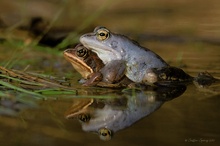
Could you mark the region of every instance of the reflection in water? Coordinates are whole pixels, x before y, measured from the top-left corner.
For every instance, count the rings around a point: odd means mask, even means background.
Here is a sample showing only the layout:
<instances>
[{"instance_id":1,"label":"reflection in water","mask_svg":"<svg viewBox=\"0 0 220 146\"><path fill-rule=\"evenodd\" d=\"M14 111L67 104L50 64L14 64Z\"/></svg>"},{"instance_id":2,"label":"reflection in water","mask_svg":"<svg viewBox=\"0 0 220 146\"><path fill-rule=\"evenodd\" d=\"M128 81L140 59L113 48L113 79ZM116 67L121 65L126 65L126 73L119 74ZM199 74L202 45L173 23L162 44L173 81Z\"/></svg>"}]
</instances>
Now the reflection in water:
<instances>
[{"instance_id":1,"label":"reflection in water","mask_svg":"<svg viewBox=\"0 0 220 146\"><path fill-rule=\"evenodd\" d=\"M37 107L36 103L28 101L22 100L22 98L18 99L13 99L15 100L4 98L0 98L0 117L1 115L10 116L17 116L17 114L21 111L25 109L35 108Z\"/></svg>"},{"instance_id":2,"label":"reflection in water","mask_svg":"<svg viewBox=\"0 0 220 146\"><path fill-rule=\"evenodd\" d=\"M111 140L113 133L114 133L127 127L133 124L144 117L157 110L163 103L179 96L186 90L186 86L179 86L175 87L146 87L145 91L134 89L126 89L122 91L122 95L119 97L107 99L93 98L75 99L72 106L66 113L66 118L69 119L75 118L79 120L82 126L82 129L87 132L93 132L97 133L102 140Z\"/></svg>"}]
</instances>

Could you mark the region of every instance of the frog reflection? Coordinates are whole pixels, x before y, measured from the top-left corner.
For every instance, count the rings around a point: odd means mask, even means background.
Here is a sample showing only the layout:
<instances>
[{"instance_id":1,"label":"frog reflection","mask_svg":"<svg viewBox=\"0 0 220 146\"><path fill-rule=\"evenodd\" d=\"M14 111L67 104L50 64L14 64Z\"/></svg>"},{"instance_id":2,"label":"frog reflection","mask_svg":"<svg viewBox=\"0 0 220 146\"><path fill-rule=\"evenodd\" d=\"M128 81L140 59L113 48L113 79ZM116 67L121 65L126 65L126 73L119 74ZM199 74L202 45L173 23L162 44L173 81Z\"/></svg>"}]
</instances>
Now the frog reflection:
<instances>
[{"instance_id":1,"label":"frog reflection","mask_svg":"<svg viewBox=\"0 0 220 146\"><path fill-rule=\"evenodd\" d=\"M146 87L145 91L134 89L127 89L123 90L123 95L120 95L120 97L107 99L85 98L75 99L71 108L67 111L65 115L67 119L78 119L82 125L82 129L87 132L94 132L99 135L100 139L105 141L111 139L114 133L125 128L130 126L142 118L147 116L158 109L163 103L179 96L186 90L186 86L179 86L177 87L170 88L163 87L157 88L159 87Z\"/></svg>"}]
</instances>

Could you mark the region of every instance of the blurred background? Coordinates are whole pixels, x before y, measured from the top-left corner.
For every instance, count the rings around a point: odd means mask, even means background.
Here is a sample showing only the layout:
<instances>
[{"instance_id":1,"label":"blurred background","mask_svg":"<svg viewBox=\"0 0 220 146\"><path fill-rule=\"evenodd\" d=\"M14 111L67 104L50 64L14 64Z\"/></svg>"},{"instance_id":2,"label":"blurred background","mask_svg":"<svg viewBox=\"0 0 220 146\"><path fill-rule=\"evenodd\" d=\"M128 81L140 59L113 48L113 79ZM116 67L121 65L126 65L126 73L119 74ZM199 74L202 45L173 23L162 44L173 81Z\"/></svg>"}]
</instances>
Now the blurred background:
<instances>
[{"instance_id":1,"label":"blurred background","mask_svg":"<svg viewBox=\"0 0 220 146\"><path fill-rule=\"evenodd\" d=\"M74 84L79 86L77 80L81 77L63 57L63 52L66 48L75 46L79 42L79 38L82 34L93 31L96 26L104 26L114 32L126 35L137 41L143 46L152 50L158 54L171 65L181 68L189 74L195 76L200 72L207 71L215 77L220 78L220 0L140 0L136 1L132 0L22 0L0 0L0 65L9 69L13 69L62 77L66 77L74 79ZM219 84L208 90L200 90L193 86L189 86L184 94L180 97L166 103L155 113L129 128L117 133L112 141L105 143L99 140L97 135L83 132L78 121L69 121L64 118L63 113L72 105L72 99L64 95L52 96L56 100L44 100L32 101L31 95L16 93L13 97L14 101L21 97L20 102L29 108L20 113L20 109L15 108L16 115L15 117L5 114L8 116L0 116L0 145L98 145L160 145L188 145L188 141L207 139L212 141L209 145L218 145L220 137L219 133L220 129L219 122L220 122L219 111L220 88ZM82 92L88 96L94 96L89 90ZM0 114L5 113L5 109L0 104ZM36 105L39 108L33 110ZM193 143L199 145L199 142ZM95 96L99 94L97 91Z\"/></svg>"},{"instance_id":2,"label":"blurred background","mask_svg":"<svg viewBox=\"0 0 220 146\"><path fill-rule=\"evenodd\" d=\"M12 27L17 27L23 25L28 25L28 22L34 17L40 17L52 23L53 20L53 27L68 28L88 27L92 25L96 26L99 25L103 25L112 29L115 31L135 33L146 33L169 34L192 37L193 36L219 38L219 23L220 11L218 6L220 2L217 0L204 1L198 0L187 1L183 0L176 1L172 0L140 0L135 2L130 0L110 1L112 0L96 0L94 1L78 0L21 0L13 1L1 0L1 7L0 11L1 25Z\"/></svg>"},{"instance_id":3,"label":"blurred background","mask_svg":"<svg viewBox=\"0 0 220 146\"><path fill-rule=\"evenodd\" d=\"M135 2L130 0L118 0L120 1L102 0L89 1L83 0L21 0L13 1L1 0L0 5L0 28L1 26L0 37L1 40L19 39L25 40L26 43L35 42L51 47L55 47L62 50L66 47L78 43L79 36L84 33L92 31L97 26L104 26L115 32L127 35L136 40L142 45L155 51L167 61L176 65L182 61L193 63L188 65L198 69L200 67L195 65L202 62L206 69L216 69L216 65L209 67L214 57L219 63L219 51L215 50L220 44L219 37L220 39L220 17L219 0L213 0L208 1L194 0L190 1L180 0L176 1L172 0L140 0ZM204 61L203 58L209 59Z\"/></svg>"}]
</instances>

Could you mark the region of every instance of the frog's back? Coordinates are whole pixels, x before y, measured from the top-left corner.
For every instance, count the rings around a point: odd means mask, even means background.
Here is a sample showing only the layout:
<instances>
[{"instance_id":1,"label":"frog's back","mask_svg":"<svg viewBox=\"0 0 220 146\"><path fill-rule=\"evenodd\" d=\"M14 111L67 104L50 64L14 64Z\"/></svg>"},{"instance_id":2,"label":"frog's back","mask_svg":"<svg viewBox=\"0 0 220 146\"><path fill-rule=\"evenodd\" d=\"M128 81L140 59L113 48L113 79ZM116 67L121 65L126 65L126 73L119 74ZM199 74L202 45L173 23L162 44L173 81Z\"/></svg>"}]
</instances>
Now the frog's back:
<instances>
[{"instance_id":1,"label":"frog's back","mask_svg":"<svg viewBox=\"0 0 220 146\"><path fill-rule=\"evenodd\" d=\"M158 68L166 66L168 66L168 64L158 55L149 49L142 46L137 42L123 35L118 35L118 36L123 39L120 41L124 51L125 51L126 56L125 54L124 58L127 62L131 64L135 62L139 63L140 64L146 64L145 67L146 68Z\"/></svg>"},{"instance_id":2,"label":"frog's back","mask_svg":"<svg viewBox=\"0 0 220 146\"><path fill-rule=\"evenodd\" d=\"M168 66L168 64L158 55L152 51L148 49L136 44L137 43L129 42L128 45L123 48L127 48L126 51L125 59L128 63L129 64L134 65L138 65L142 68L148 69L149 68L158 68L166 66Z\"/></svg>"},{"instance_id":3,"label":"frog's back","mask_svg":"<svg viewBox=\"0 0 220 146\"><path fill-rule=\"evenodd\" d=\"M129 78L136 82L141 82L142 79L147 70L149 70L152 68L161 68L167 66L169 66L162 58L152 51L139 45L140 44L134 43L133 41L129 41L126 46L124 46L126 53L126 54L124 57L124 58L127 62L127 70L126 74L128 77Z\"/></svg>"}]
</instances>

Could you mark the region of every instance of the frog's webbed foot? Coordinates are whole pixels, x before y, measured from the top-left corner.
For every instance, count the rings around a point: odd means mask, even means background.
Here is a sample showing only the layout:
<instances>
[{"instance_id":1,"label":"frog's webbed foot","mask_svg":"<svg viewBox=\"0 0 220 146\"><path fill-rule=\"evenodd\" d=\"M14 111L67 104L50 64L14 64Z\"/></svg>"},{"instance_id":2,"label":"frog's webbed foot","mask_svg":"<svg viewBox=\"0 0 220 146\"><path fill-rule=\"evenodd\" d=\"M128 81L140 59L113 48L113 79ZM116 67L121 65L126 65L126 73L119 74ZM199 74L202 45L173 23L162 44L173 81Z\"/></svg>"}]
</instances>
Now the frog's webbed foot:
<instances>
[{"instance_id":1,"label":"frog's webbed foot","mask_svg":"<svg viewBox=\"0 0 220 146\"><path fill-rule=\"evenodd\" d=\"M89 79L87 80L86 81L82 86L92 86L96 85L101 81L103 77L101 73L100 72L96 72L94 73L93 73L89 75Z\"/></svg>"},{"instance_id":2,"label":"frog's webbed foot","mask_svg":"<svg viewBox=\"0 0 220 146\"><path fill-rule=\"evenodd\" d=\"M170 66L166 66L168 67L158 68L153 68L149 70L148 69L145 75L143 81L150 83L150 84L161 85L167 86L172 85L186 84L187 83L192 82L193 79L194 78L184 72L182 69Z\"/></svg>"},{"instance_id":3,"label":"frog's webbed foot","mask_svg":"<svg viewBox=\"0 0 220 146\"><path fill-rule=\"evenodd\" d=\"M216 79L212 76L212 75L207 72L200 72L197 77L194 78L194 84L199 86L202 87L209 86L214 83L220 80Z\"/></svg>"}]
</instances>

